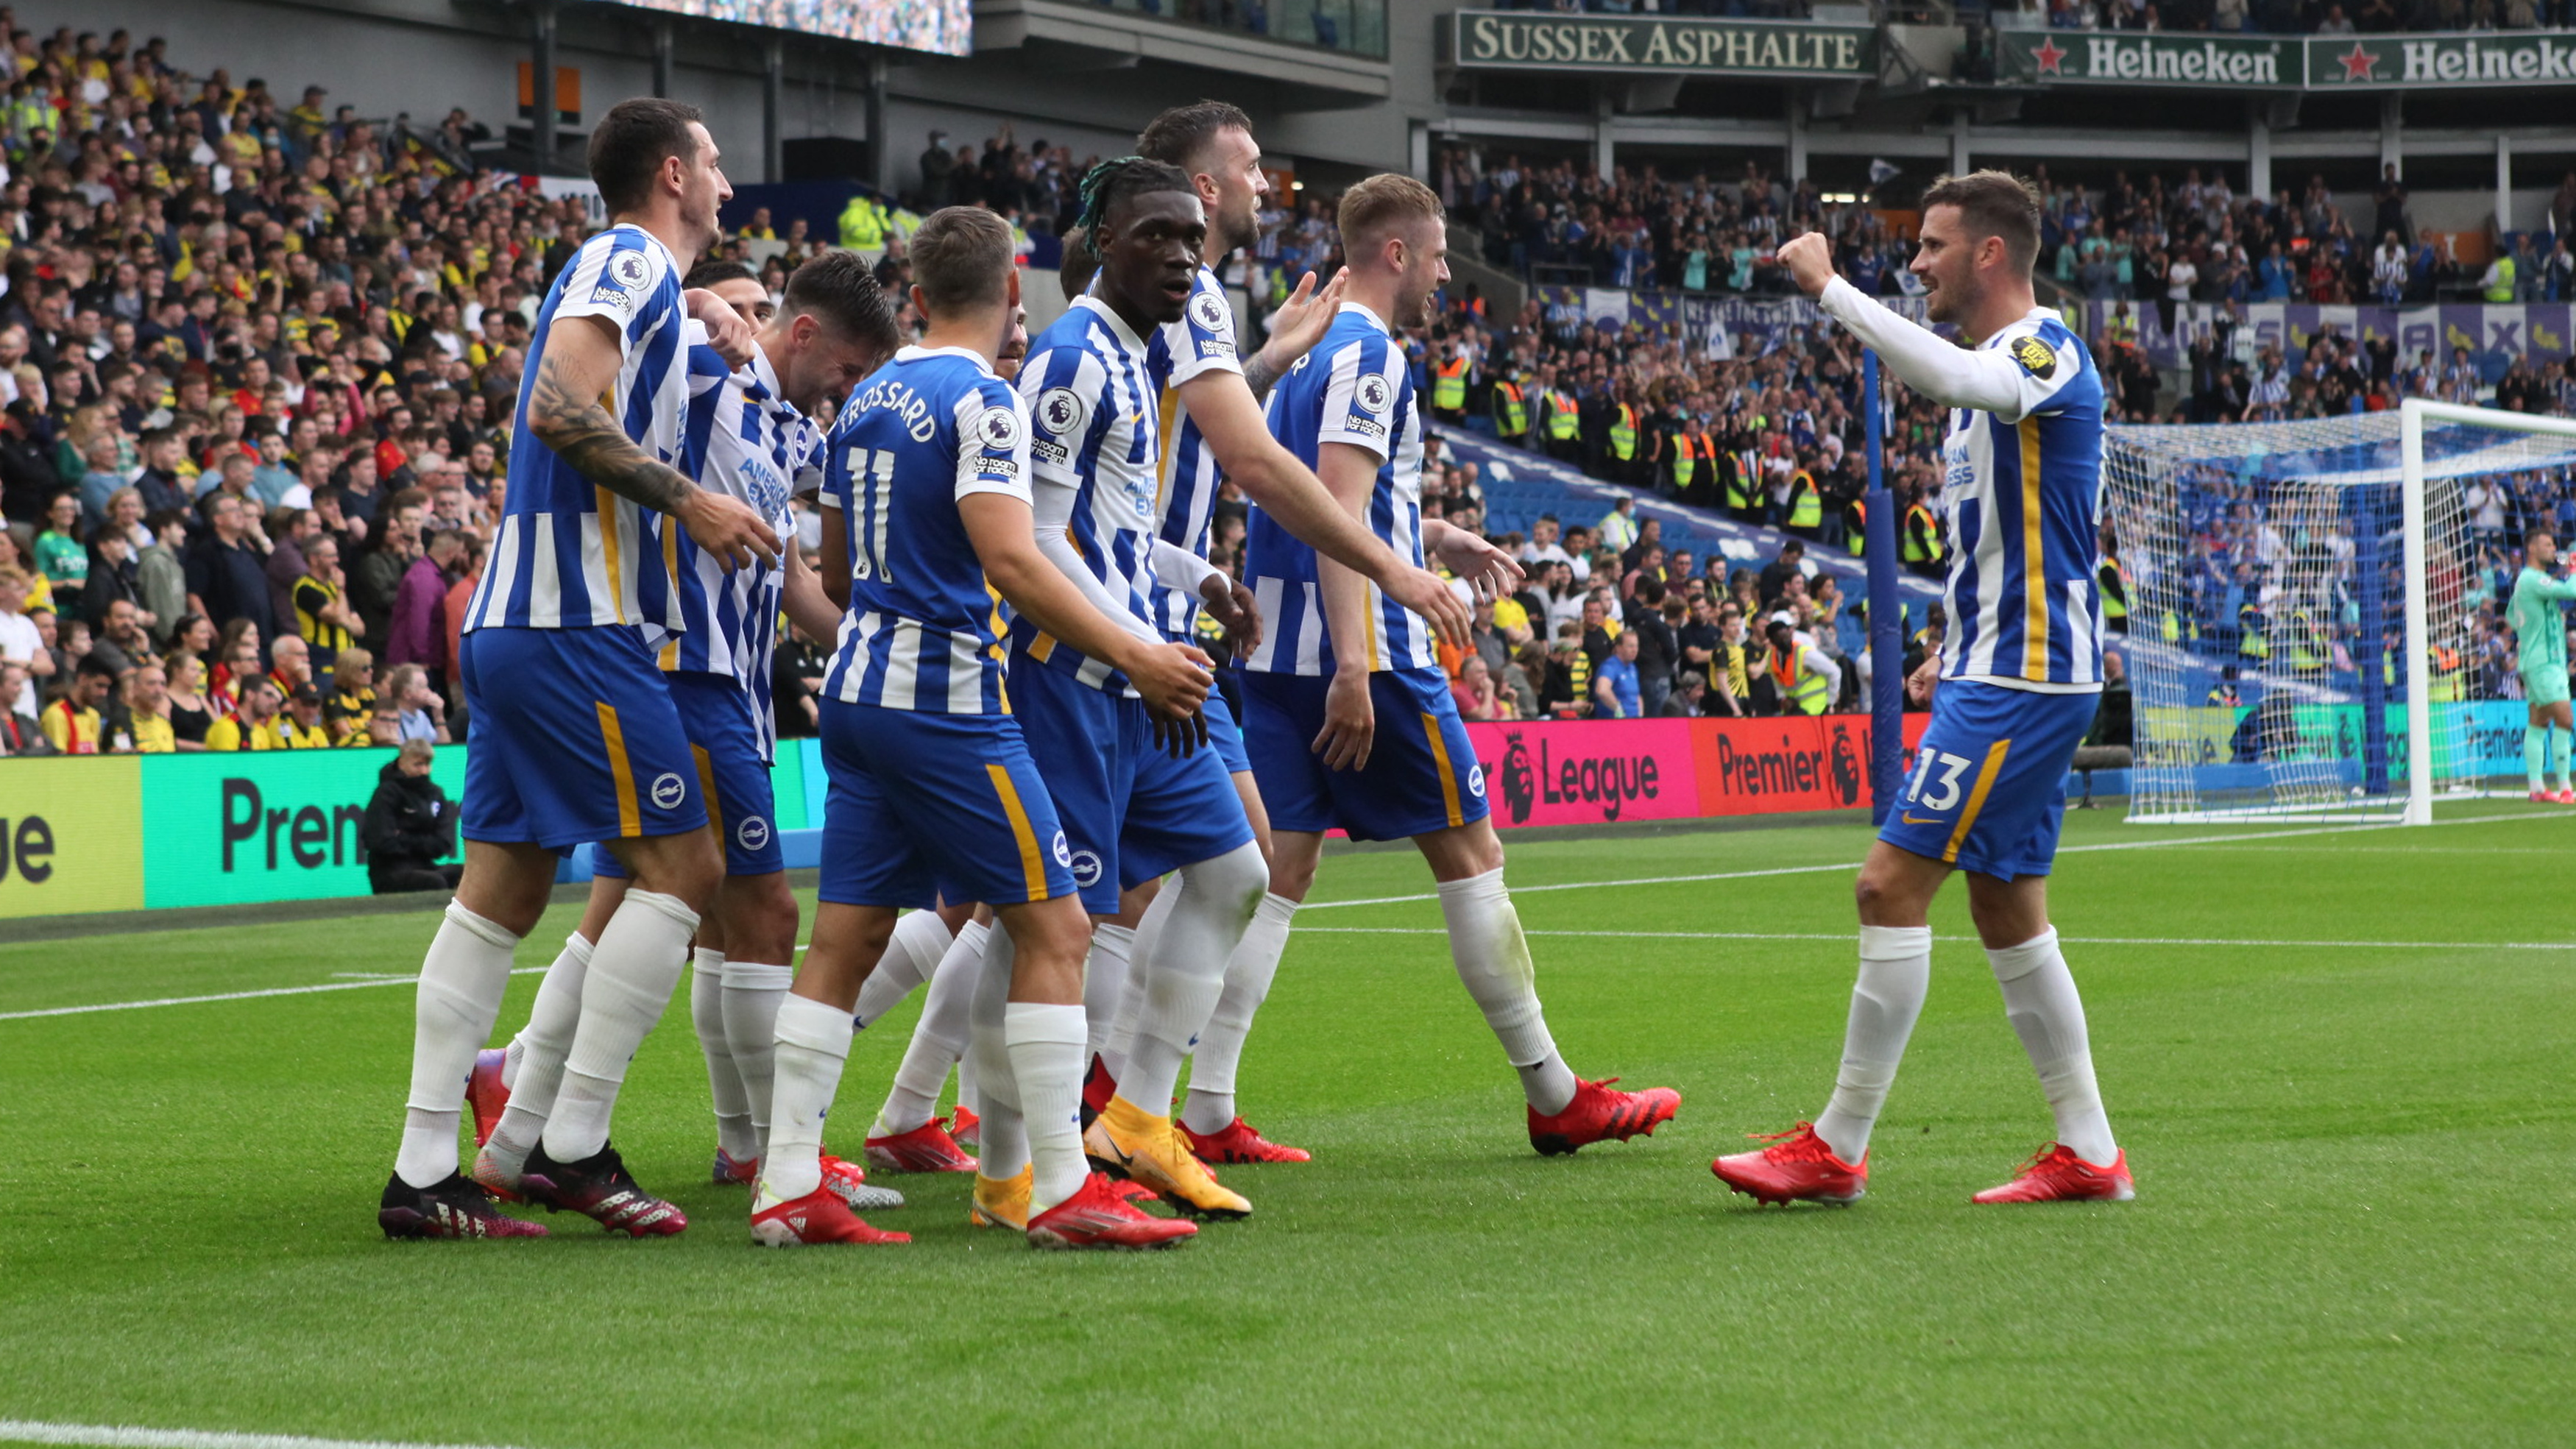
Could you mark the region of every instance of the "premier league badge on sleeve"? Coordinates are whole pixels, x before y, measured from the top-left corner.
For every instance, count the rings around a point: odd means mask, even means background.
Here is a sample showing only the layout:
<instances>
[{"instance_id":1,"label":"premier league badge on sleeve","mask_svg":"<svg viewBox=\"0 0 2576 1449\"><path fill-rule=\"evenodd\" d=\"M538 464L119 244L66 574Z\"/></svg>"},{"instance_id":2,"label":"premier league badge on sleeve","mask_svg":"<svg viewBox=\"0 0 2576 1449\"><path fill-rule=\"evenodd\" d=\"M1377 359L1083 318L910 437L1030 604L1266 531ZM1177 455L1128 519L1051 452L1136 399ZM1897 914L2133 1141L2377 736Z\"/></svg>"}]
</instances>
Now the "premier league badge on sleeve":
<instances>
[{"instance_id":1,"label":"premier league badge on sleeve","mask_svg":"<svg viewBox=\"0 0 2576 1449\"><path fill-rule=\"evenodd\" d=\"M1363 411L1373 414L1384 414L1391 407L1394 389L1383 374L1368 374L1359 378L1355 390L1356 401Z\"/></svg>"}]
</instances>

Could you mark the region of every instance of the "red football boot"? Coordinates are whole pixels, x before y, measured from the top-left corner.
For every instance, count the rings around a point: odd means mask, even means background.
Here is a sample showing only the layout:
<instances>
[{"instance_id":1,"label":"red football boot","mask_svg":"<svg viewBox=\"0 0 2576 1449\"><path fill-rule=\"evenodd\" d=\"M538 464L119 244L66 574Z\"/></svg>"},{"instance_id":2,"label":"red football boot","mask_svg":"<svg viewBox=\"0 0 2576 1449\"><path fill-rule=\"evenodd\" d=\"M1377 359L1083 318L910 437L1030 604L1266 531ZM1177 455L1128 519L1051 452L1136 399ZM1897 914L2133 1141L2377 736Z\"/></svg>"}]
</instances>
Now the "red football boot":
<instances>
[{"instance_id":1,"label":"red football boot","mask_svg":"<svg viewBox=\"0 0 2576 1449\"><path fill-rule=\"evenodd\" d=\"M865 1170L861 1165L825 1152L818 1155L824 1186L854 1211L876 1211L896 1209L905 1206L906 1199L896 1190L867 1182Z\"/></svg>"},{"instance_id":2,"label":"red football boot","mask_svg":"<svg viewBox=\"0 0 2576 1449\"><path fill-rule=\"evenodd\" d=\"M1312 1161L1312 1154L1306 1150L1269 1141L1238 1115L1226 1128L1207 1134L1194 1133L1183 1123L1176 1123L1186 1145L1204 1164L1220 1164Z\"/></svg>"},{"instance_id":3,"label":"red football boot","mask_svg":"<svg viewBox=\"0 0 2576 1449\"><path fill-rule=\"evenodd\" d=\"M2554 802L2560 804L2576 804L2576 788L2564 788L2556 792L2553 798Z\"/></svg>"},{"instance_id":4,"label":"red football boot","mask_svg":"<svg viewBox=\"0 0 2576 1449\"><path fill-rule=\"evenodd\" d=\"M624 1232L635 1238L676 1235L686 1228L687 1220L680 1207L645 1192L627 1171L613 1145L575 1163L555 1163L540 1145L530 1152L518 1188L524 1200L553 1212L570 1210L590 1217L612 1232Z\"/></svg>"},{"instance_id":5,"label":"red football boot","mask_svg":"<svg viewBox=\"0 0 2576 1449\"><path fill-rule=\"evenodd\" d=\"M2119 1151L2108 1166L2086 1162L2062 1144L2050 1143L2033 1155L2011 1182L1973 1194L1972 1201L1981 1204L2027 1203L2057 1201L2128 1201L2135 1197L2134 1180L2125 1162L2125 1151Z\"/></svg>"},{"instance_id":6,"label":"red football boot","mask_svg":"<svg viewBox=\"0 0 2576 1449\"><path fill-rule=\"evenodd\" d=\"M1802 1121L1786 1132L1751 1139L1773 1144L1758 1151L1721 1157L1712 1162L1711 1171L1733 1190L1753 1196L1761 1203L1785 1203L1803 1199L1844 1206L1864 1195L1867 1175L1867 1153L1858 1164L1847 1163L1835 1156L1809 1123Z\"/></svg>"},{"instance_id":7,"label":"red football boot","mask_svg":"<svg viewBox=\"0 0 2576 1449\"><path fill-rule=\"evenodd\" d=\"M503 1084L502 1073L507 1051L500 1049L487 1049L479 1052L468 1080L466 1098L474 1119L475 1139L478 1148L486 1145L508 1103L511 1090Z\"/></svg>"},{"instance_id":8,"label":"red football boot","mask_svg":"<svg viewBox=\"0 0 2576 1449\"><path fill-rule=\"evenodd\" d=\"M1197 1226L1190 1222L1147 1215L1120 1199L1106 1175L1092 1172L1076 1194L1043 1213L1033 1216L1026 1226L1027 1237L1034 1247L1054 1249L1149 1249L1170 1247L1197 1234Z\"/></svg>"},{"instance_id":9,"label":"red football boot","mask_svg":"<svg viewBox=\"0 0 2576 1449\"><path fill-rule=\"evenodd\" d=\"M826 1244L893 1244L910 1242L909 1234L875 1229L853 1214L845 1202L826 1185L804 1196L779 1203L752 1216L751 1227L756 1244L779 1248Z\"/></svg>"},{"instance_id":10,"label":"red football boot","mask_svg":"<svg viewBox=\"0 0 2576 1449\"><path fill-rule=\"evenodd\" d=\"M954 1110L949 1131L951 1138L962 1149L970 1153L979 1151L980 1116L961 1101Z\"/></svg>"},{"instance_id":11,"label":"red football boot","mask_svg":"<svg viewBox=\"0 0 2576 1449\"><path fill-rule=\"evenodd\" d=\"M921 1127L902 1133L865 1139L864 1152L869 1165L891 1173L973 1172L978 1166L976 1158L961 1149L945 1128L942 1119L935 1117Z\"/></svg>"},{"instance_id":12,"label":"red football boot","mask_svg":"<svg viewBox=\"0 0 2576 1449\"><path fill-rule=\"evenodd\" d=\"M1080 1123L1086 1129L1108 1105L1116 1093L1116 1082L1107 1070L1103 1058L1095 1052L1083 1081Z\"/></svg>"},{"instance_id":13,"label":"red football boot","mask_svg":"<svg viewBox=\"0 0 2576 1449\"><path fill-rule=\"evenodd\" d=\"M1533 1146L1543 1155L1569 1155L1585 1145L1614 1138L1623 1141L1637 1134L1651 1135L1656 1127L1673 1118L1681 1101L1677 1090L1659 1087L1639 1092L1617 1092L1609 1089L1619 1078L1614 1077L1595 1082L1578 1079L1577 1093L1562 1111L1546 1117L1531 1108L1528 1112L1528 1129Z\"/></svg>"}]
</instances>

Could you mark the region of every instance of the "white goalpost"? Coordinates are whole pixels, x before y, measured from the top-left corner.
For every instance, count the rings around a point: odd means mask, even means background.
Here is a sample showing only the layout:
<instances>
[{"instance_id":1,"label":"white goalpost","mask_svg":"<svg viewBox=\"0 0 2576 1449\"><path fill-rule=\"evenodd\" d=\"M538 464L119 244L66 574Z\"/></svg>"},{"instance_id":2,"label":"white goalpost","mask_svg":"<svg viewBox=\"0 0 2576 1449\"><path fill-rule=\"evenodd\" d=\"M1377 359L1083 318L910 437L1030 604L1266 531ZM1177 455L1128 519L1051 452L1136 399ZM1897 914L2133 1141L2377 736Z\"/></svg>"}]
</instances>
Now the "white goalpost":
<instances>
[{"instance_id":1,"label":"white goalpost","mask_svg":"<svg viewBox=\"0 0 2576 1449\"><path fill-rule=\"evenodd\" d=\"M2504 614L2527 528L2576 524L2576 421L2410 399L2396 412L2257 424L2113 428L2106 447L2104 511L2127 580L2129 637L2116 641L2133 689L2132 822L2316 821L2429 823L2435 798L2520 793L2522 706Z\"/></svg>"}]
</instances>

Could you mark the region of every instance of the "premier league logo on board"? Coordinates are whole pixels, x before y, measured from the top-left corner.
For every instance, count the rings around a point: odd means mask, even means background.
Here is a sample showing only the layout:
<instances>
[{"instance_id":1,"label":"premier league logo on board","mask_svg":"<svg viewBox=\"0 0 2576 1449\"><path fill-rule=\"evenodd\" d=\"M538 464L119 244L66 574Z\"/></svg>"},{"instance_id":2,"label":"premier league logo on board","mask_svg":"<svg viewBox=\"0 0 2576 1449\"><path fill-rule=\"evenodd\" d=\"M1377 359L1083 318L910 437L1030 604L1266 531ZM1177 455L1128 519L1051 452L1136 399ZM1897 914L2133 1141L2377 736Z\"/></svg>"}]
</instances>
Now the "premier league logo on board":
<instances>
[{"instance_id":1,"label":"premier league logo on board","mask_svg":"<svg viewBox=\"0 0 2576 1449\"><path fill-rule=\"evenodd\" d=\"M1517 825L1527 820L1535 799L1535 776L1526 747L1518 731L1506 735L1506 752L1500 768L1502 794L1513 824Z\"/></svg>"},{"instance_id":2,"label":"premier league logo on board","mask_svg":"<svg viewBox=\"0 0 2576 1449\"><path fill-rule=\"evenodd\" d=\"M1831 784L1839 803L1847 807L1859 803L1862 794L1863 774L1861 751L1848 727L1836 724L1830 752Z\"/></svg>"}]
</instances>

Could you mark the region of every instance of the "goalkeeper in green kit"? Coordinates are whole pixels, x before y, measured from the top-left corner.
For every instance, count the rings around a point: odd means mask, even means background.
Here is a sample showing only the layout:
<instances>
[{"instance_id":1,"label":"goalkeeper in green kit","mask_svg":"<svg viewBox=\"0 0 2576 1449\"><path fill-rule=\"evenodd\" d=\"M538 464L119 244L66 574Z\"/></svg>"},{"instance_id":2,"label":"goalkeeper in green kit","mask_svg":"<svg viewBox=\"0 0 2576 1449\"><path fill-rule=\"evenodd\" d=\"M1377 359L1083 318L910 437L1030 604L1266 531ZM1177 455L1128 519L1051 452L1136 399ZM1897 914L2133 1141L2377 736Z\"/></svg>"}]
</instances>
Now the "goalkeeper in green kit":
<instances>
[{"instance_id":1,"label":"goalkeeper in green kit","mask_svg":"<svg viewBox=\"0 0 2576 1449\"><path fill-rule=\"evenodd\" d=\"M2534 527L2526 536L2525 561L2511 597L2508 620L2519 642L2518 666L2529 710L2523 753L2533 802L2576 803L2576 782L2570 772L2571 723L2569 671L2562 603L2576 599L2576 582L2551 576L2557 559L2554 536L2546 526ZM2559 786L2554 794L2544 788L2544 754Z\"/></svg>"}]
</instances>

